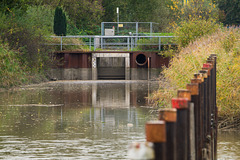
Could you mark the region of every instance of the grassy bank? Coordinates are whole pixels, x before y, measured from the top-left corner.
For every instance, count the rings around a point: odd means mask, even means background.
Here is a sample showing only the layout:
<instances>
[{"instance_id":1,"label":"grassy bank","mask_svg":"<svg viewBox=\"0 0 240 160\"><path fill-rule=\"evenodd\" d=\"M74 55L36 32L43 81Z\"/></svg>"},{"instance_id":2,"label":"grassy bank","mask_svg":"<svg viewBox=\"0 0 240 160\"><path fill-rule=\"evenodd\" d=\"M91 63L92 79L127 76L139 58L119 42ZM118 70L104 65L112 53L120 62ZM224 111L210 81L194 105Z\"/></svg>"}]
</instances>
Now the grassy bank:
<instances>
[{"instance_id":1,"label":"grassy bank","mask_svg":"<svg viewBox=\"0 0 240 160\"><path fill-rule=\"evenodd\" d=\"M226 128L239 125L238 120L240 116L240 64L240 28L229 28L231 29L223 28L225 29L220 29L216 32L207 36L205 36L193 42L183 49L171 60L170 67L163 70L163 81L160 82L162 87L156 93L152 95L152 99L156 105L164 107L169 107L170 102L171 98L176 96L177 90L181 88L185 88L185 86L189 81L192 77L193 74L200 70L202 65L210 54L217 54L217 105L219 109L219 117L221 121L219 125L220 128Z\"/></svg>"},{"instance_id":2,"label":"grassy bank","mask_svg":"<svg viewBox=\"0 0 240 160\"><path fill-rule=\"evenodd\" d=\"M3 87L10 87L12 86L21 84L27 81L27 72L25 71L25 67L27 66L21 65L21 64L19 60L16 56L17 54L13 51L9 50L9 49L8 45L6 45L0 44L0 60L1 58L0 65L1 66L0 73L0 88Z\"/></svg>"},{"instance_id":3,"label":"grassy bank","mask_svg":"<svg viewBox=\"0 0 240 160\"><path fill-rule=\"evenodd\" d=\"M42 72L37 71L33 68L30 69L22 60L21 55L22 55L19 51L11 50L7 44L0 44L0 60L1 58L0 65L0 89L8 89L12 87L21 85L25 84L42 82L43 81L47 80L46 75Z\"/></svg>"}]
</instances>

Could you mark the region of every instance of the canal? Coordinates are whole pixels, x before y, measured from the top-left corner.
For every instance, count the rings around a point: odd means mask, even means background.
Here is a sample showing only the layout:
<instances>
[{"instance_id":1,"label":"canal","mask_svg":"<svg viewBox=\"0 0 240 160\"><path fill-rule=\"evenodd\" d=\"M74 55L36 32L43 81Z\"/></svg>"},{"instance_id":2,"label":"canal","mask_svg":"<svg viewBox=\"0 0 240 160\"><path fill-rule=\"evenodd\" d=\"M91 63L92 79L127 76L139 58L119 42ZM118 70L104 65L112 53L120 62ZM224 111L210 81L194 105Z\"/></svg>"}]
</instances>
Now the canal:
<instances>
[{"instance_id":1,"label":"canal","mask_svg":"<svg viewBox=\"0 0 240 160\"><path fill-rule=\"evenodd\" d=\"M158 82L154 81L58 81L28 86L14 90L0 93L0 159L79 159L83 160L96 159L126 159L128 144L134 141L145 141L145 122L154 118L151 114L152 109L145 98L154 91L158 89ZM218 151L218 159L240 159L240 136L238 132L219 132Z\"/></svg>"}]
</instances>

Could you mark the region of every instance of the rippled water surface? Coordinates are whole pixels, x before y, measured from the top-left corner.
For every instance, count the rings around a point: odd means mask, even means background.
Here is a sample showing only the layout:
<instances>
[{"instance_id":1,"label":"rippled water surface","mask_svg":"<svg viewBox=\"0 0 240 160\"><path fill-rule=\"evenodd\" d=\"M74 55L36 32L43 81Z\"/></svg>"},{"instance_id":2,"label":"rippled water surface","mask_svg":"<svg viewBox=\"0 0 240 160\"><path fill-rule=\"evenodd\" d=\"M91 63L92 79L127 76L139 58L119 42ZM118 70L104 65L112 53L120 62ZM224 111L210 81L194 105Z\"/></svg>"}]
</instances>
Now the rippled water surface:
<instances>
[{"instance_id":1,"label":"rippled water surface","mask_svg":"<svg viewBox=\"0 0 240 160\"><path fill-rule=\"evenodd\" d=\"M125 159L127 151L128 144L133 141L145 141L144 126L149 117L149 110L145 97L158 87L157 82L135 81L92 81L88 82L82 81L60 81L58 82L46 83L39 85L25 87L15 91L0 93L0 158L5 159L101 159Z\"/></svg>"},{"instance_id":2,"label":"rippled water surface","mask_svg":"<svg viewBox=\"0 0 240 160\"><path fill-rule=\"evenodd\" d=\"M224 132L220 132L218 136L218 159L221 160L240 160L240 133L237 131L226 132L228 131Z\"/></svg>"},{"instance_id":3,"label":"rippled water surface","mask_svg":"<svg viewBox=\"0 0 240 160\"><path fill-rule=\"evenodd\" d=\"M145 141L145 122L151 119L149 106L145 97L158 88L158 82L136 81L58 81L44 84L29 86L12 91L0 93L0 159L79 159L83 160L96 159L126 159L127 148L128 144L134 141ZM218 159L224 160L231 159L240 159L240 136L238 132L220 132L218 139Z\"/></svg>"}]
</instances>

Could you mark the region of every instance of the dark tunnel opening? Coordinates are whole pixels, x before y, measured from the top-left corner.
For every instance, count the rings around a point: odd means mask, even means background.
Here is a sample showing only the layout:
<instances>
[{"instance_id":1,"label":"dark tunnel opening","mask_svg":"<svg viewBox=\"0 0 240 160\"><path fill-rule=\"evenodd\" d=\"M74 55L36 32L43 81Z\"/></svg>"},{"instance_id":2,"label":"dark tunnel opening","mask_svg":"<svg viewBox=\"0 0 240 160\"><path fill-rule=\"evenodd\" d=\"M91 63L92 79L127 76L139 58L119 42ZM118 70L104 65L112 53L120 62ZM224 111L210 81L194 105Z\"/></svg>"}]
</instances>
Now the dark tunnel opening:
<instances>
[{"instance_id":1,"label":"dark tunnel opening","mask_svg":"<svg viewBox=\"0 0 240 160\"><path fill-rule=\"evenodd\" d=\"M136 56L136 63L141 66L145 65L147 63L147 59L145 55L144 54L140 54Z\"/></svg>"}]
</instances>

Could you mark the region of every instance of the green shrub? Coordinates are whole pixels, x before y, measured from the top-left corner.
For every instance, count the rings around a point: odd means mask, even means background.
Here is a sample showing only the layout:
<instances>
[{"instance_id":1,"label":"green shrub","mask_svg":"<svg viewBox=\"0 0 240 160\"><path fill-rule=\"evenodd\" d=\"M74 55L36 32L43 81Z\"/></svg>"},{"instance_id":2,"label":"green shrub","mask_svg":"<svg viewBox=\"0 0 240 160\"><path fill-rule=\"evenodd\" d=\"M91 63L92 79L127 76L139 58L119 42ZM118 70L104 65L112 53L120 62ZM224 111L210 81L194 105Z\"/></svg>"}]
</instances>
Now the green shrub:
<instances>
[{"instance_id":1,"label":"green shrub","mask_svg":"<svg viewBox=\"0 0 240 160\"><path fill-rule=\"evenodd\" d=\"M184 47L188 45L190 43L194 41L198 38L207 34L210 34L215 32L220 26L220 25L215 22L211 20L195 19L188 21L182 21L179 26L176 29L174 32L177 37L177 43L180 47Z\"/></svg>"}]
</instances>

